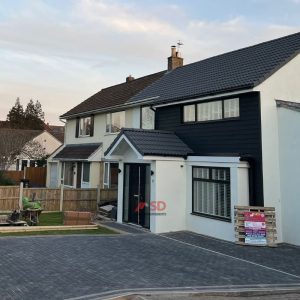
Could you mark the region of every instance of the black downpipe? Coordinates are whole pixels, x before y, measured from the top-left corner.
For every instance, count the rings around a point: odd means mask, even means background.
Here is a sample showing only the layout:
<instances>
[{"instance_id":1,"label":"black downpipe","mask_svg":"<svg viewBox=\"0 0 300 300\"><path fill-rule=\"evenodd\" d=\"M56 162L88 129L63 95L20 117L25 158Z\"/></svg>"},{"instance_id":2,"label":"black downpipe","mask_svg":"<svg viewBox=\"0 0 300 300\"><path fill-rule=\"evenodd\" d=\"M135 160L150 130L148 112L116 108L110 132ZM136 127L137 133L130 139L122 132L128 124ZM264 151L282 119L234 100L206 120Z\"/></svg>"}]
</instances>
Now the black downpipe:
<instances>
[{"instance_id":1,"label":"black downpipe","mask_svg":"<svg viewBox=\"0 0 300 300\"><path fill-rule=\"evenodd\" d=\"M255 199L254 201L255 189L254 179L255 169L255 160L253 156L247 155L245 155L240 157L240 161L243 161L248 162L249 166L248 176L249 178L249 205L251 206L255 206Z\"/></svg>"}]
</instances>

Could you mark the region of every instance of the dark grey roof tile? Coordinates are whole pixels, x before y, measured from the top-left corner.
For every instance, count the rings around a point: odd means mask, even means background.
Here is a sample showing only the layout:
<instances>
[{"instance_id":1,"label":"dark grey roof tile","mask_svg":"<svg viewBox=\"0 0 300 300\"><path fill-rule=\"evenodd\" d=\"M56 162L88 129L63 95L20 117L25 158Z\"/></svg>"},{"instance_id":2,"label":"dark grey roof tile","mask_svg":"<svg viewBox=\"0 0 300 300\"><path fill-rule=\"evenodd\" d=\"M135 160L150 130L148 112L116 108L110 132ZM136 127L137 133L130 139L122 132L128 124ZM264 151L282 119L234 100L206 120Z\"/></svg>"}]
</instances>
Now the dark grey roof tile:
<instances>
[{"instance_id":1,"label":"dark grey roof tile","mask_svg":"<svg viewBox=\"0 0 300 300\"><path fill-rule=\"evenodd\" d=\"M287 36L252 46L216 56L178 68L168 73L153 84L131 98L128 103L156 97L153 101L154 104L166 103L185 99L205 96L244 89L252 88L262 82L295 56L300 53L300 32Z\"/></svg>"},{"instance_id":2,"label":"dark grey roof tile","mask_svg":"<svg viewBox=\"0 0 300 300\"><path fill-rule=\"evenodd\" d=\"M67 145L53 157L55 159L64 160L62 159L71 160L69 159L76 160L86 160L103 144L100 143L96 144L71 144Z\"/></svg>"},{"instance_id":3,"label":"dark grey roof tile","mask_svg":"<svg viewBox=\"0 0 300 300\"><path fill-rule=\"evenodd\" d=\"M193 152L179 137L172 132L168 131L155 130L137 129L131 129L125 128L121 130L118 136L104 154L107 155L117 142L122 135L126 136L140 154L144 156L146 155L163 156L185 157L189 154L192 154Z\"/></svg>"}]
</instances>

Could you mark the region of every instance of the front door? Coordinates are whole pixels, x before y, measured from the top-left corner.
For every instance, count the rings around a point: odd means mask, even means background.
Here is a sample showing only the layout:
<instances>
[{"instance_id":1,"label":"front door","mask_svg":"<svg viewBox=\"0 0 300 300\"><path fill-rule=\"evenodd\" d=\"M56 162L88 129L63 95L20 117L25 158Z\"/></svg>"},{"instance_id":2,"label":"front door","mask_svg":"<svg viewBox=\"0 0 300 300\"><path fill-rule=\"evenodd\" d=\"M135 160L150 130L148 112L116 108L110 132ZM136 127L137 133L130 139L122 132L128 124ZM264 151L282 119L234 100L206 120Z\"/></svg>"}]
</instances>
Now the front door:
<instances>
[{"instance_id":1,"label":"front door","mask_svg":"<svg viewBox=\"0 0 300 300\"><path fill-rule=\"evenodd\" d=\"M150 175L150 165L146 164L124 164L124 188L123 217L123 221L136 224L150 229Z\"/></svg>"}]
</instances>

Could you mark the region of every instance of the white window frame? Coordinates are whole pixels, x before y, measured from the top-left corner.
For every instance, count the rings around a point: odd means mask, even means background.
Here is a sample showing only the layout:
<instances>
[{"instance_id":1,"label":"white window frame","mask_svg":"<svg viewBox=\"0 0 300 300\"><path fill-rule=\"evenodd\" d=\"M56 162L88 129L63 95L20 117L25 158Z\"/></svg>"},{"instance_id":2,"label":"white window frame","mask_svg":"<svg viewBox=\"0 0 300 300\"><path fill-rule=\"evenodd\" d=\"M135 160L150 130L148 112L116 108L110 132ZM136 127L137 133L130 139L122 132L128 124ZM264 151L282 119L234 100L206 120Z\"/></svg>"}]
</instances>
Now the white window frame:
<instances>
[{"instance_id":1,"label":"white window frame","mask_svg":"<svg viewBox=\"0 0 300 300\"><path fill-rule=\"evenodd\" d=\"M81 172L81 188L84 184L85 188L89 188L90 186L90 182L91 176L90 171L91 173L91 166L90 162L84 162L82 163ZM89 181L84 181L84 165L89 165Z\"/></svg>"},{"instance_id":2,"label":"white window frame","mask_svg":"<svg viewBox=\"0 0 300 300\"><path fill-rule=\"evenodd\" d=\"M145 107L141 107L141 128L144 129L155 129L155 111L150 107L152 106L143 106ZM148 113L144 111L146 110L150 110L148 111L152 114L151 116L152 120L151 121L149 117L148 119L148 121L150 120L152 123L149 127L149 124L145 122L145 119L147 119L143 117ZM149 116L149 114L147 115Z\"/></svg>"},{"instance_id":3,"label":"white window frame","mask_svg":"<svg viewBox=\"0 0 300 300\"><path fill-rule=\"evenodd\" d=\"M104 162L103 177L103 184L104 188L109 188L110 184L110 175L109 177L110 171L110 162Z\"/></svg>"},{"instance_id":4,"label":"white window frame","mask_svg":"<svg viewBox=\"0 0 300 300\"><path fill-rule=\"evenodd\" d=\"M81 137L89 137L91 135L91 130L92 120L91 116L87 117L83 117L79 119L79 129L78 136ZM88 122L87 121L89 119L90 131L88 134L87 132L87 126Z\"/></svg>"},{"instance_id":5,"label":"white window frame","mask_svg":"<svg viewBox=\"0 0 300 300\"><path fill-rule=\"evenodd\" d=\"M182 122L186 124L191 123L201 123L218 121L234 119L238 119L240 116L240 103L239 98L231 98L227 99L217 99L213 101L207 101L199 102L191 104L184 105L182 111ZM195 106L195 121L189 120L185 121L185 107L191 107ZM202 108L202 110L199 109Z\"/></svg>"},{"instance_id":6,"label":"white window frame","mask_svg":"<svg viewBox=\"0 0 300 300\"><path fill-rule=\"evenodd\" d=\"M197 166L192 166L192 212L193 214L205 217L231 222L231 179L230 181L231 172L230 168L219 167ZM225 170L228 176L229 177L224 179L220 178L213 178L213 174L219 174L218 171L220 170ZM198 169L202 177L194 177L194 171ZM197 201L196 195L202 195L202 201ZM198 186L202 187L200 191Z\"/></svg>"},{"instance_id":7,"label":"white window frame","mask_svg":"<svg viewBox=\"0 0 300 300\"><path fill-rule=\"evenodd\" d=\"M115 134L119 132L124 126L125 128L125 110L111 113L107 113L106 116L106 127L105 129L106 133L111 134ZM112 125L113 116L116 114L120 114L124 115L119 119L123 119L123 124L120 124L120 128L117 130L113 130L113 123Z\"/></svg>"},{"instance_id":8,"label":"white window frame","mask_svg":"<svg viewBox=\"0 0 300 300\"><path fill-rule=\"evenodd\" d=\"M69 161L65 161L63 162L62 163L62 182L63 186L69 187L72 188L74 187L75 179L74 180L75 173L74 175L75 162ZM66 163L68 163L72 164L72 185L69 185L65 184L65 177Z\"/></svg>"}]
</instances>

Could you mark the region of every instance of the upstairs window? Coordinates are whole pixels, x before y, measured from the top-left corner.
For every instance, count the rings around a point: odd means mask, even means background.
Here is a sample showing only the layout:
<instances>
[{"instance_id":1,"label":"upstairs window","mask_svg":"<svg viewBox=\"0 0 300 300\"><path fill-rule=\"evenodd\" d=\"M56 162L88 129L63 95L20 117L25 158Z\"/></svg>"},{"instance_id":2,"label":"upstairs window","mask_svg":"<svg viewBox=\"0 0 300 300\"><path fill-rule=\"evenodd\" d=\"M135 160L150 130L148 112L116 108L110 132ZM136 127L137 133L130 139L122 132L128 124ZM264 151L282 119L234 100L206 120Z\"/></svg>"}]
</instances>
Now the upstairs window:
<instances>
[{"instance_id":1,"label":"upstairs window","mask_svg":"<svg viewBox=\"0 0 300 300\"><path fill-rule=\"evenodd\" d=\"M109 133L115 133L120 131L121 129L121 128L125 127L125 111L119 111L121 112L110 113L106 114L106 132Z\"/></svg>"},{"instance_id":2,"label":"upstairs window","mask_svg":"<svg viewBox=\"0 0 300 300\"><path fill-rule=\"evenodd\" d=\"M141 110L141 128L144 129L154 129L155 125L155 114L154 110L150 107L142 107Z\"/></svg>"},{"instance_id":3,"label":"upstairs window","mask_svg":"<svg viewBox=\"0 0 300 300\"><path fill-rule=\"evenodd\" d=\"M76 128L75 135L77 138L80 137L84 137L93 136L94 130L94 116L88 116L90 117L85 117L77 118L76 123Z\"/></svg>"},{"instance_id":4,"label":"upstairs window","mask_svg":"<svg viewBox=\"0 0 300 300\"><path fill-rule=\"evenodd\" d=\"M197 106L197 121L204 121L217 120L222 119L222 101L212 101L214 102L199 103Z\"/></svg>"},{"instance_id":5,"label":"upstairs window","mask_svg":"<svg viewBox=\"0 0 300 300\"><path fill-rule=\"evenodd\" d=\"M232 99L220 100L216 101L202 102L194 104L185 105L183 108L183 123L194 122L205 122L209 121L227 119L232 118L236 118L240 116L239 104L239 100L237 97Z\"/></svg>"},{"instance_id":6,"label":"upstairs window","mask_svg":"<svg viewBox=\"0 0 300 300\"><path fill-rule=\"evenodd\" d=\"M228 118L239 117L239 99L237 98L233 99L224 100L224 118Z\"/></svg>"},{"instance_id":7,"label":"upstairs window","mask_svg":"<svg viewBox=\"0 0 300 300\"><path fill-rule=\"evenodd\" d=\"M88 117L84 118L80 118L79 135L80 137L85 136L90 136L91 130L91 117Z\"/></svg>"},{"instance_id":8,"label":"upstairs window","mask_svg":"<svg viewBox=\"0 0 300 300\"><path fill-rule=\"evenodd\" d=\"M184 108L183 115L184 113L183 118L184 122L195 122L195 105L193 104L191 105L185 105Z\"/></svg>"}]
</instances>

